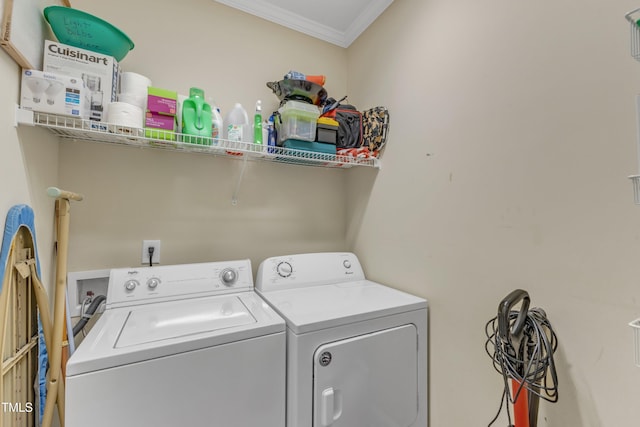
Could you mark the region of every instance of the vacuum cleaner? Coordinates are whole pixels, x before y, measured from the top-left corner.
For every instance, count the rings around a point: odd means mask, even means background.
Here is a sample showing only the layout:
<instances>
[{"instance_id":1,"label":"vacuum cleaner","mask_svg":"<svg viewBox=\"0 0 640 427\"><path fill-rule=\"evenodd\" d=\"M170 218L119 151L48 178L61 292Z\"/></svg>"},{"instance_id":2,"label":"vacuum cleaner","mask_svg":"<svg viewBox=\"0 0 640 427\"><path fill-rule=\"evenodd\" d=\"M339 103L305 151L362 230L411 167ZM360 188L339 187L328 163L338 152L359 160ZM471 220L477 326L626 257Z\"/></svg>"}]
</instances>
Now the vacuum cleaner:
<instances>
[{"instance_id":1,"label":"vacuum cleaner","mask_svg":"<svg viewBox=\"0 0 640 427\"><path fill-rule=\"evenodd\" d=\"M557 376L553 355L559 343L545 312L540 308L530 308L530 296L525 290L515 289L499 303L497 316L490 320L485 327L487 338L485 348L493 363L494 368L502 375L504 382L503 394L499 410L493 420L489 423L489 427L493 425L501 413L503 405L506 402L509 427L537 427L539 398L555 403L558 399ZM514 424L512 422L509 404L513 405ZM520 310L513 309L520 303Z\"/></svg>"}]
</instances>

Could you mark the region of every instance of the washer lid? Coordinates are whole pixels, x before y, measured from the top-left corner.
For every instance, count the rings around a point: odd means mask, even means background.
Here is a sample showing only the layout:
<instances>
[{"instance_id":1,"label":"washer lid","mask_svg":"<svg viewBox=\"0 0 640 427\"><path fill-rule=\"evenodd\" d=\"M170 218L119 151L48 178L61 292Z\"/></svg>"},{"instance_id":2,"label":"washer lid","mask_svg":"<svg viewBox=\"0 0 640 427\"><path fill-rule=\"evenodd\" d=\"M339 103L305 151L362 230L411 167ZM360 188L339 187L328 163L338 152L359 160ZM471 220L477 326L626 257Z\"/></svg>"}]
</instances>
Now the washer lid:
<instances>
[{"instance_id":1,"label":"washer lid","mask_svg":"<svg viewBox=\"0 0 640 427\"><path fill-rule=\"evenodd\" d=\"M426 300L380 284L366 280L359 281L288 289L260 293L286 321L289 329L298 334L399 313L426 308L428 304Z\"/></svg>"},{"instance_id":2,"label":"washer lid","mask_svg":"<svg viewBox=\"0 0 640 427\"><path fill-rule=\"evenodd\" d=\"M97 321L88 334L69 359L66 372L69 376L120 366L197 350L275 334L284 334L286 322L253 291L240 293L157 303L140 306L107 309Z\"/></svg>"},{"instance_id":3,"label":"washer lid","mask_svg":"<svg viewBox=\"0 0 640 427\"><path fill-rule=\"evenodd\" d=\"M209 332L256 323L256 319L252 315L236 296L212 300L192 300L187 304L164 304L161 310L153 305L131 310L124 324L114 347L119 348L160 341L192 334Z\"/></svg>"}]
</instances>

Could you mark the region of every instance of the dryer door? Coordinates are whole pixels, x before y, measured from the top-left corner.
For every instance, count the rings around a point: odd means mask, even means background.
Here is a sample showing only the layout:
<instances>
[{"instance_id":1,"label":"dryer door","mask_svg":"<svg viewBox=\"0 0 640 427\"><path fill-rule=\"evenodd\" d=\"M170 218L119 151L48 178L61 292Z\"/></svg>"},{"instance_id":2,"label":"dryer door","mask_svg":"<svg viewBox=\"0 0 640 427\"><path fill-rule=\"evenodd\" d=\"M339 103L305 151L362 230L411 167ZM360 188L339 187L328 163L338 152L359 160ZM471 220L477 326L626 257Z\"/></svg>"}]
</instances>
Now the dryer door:
<instances>
[{"instance_id":1,"label":"dryer door","mask_svg":"<svg viewBox=\"0 0 640 427\"><path fill-rule=\"evenodd\" d=\"M349 427L356 426L379 427L410 427L417 417L418 403L417 360L417 328L412 324L397 327L322 345L314 352L314 388L313 397L314 427Z\"/></svg>"}]
</instances>

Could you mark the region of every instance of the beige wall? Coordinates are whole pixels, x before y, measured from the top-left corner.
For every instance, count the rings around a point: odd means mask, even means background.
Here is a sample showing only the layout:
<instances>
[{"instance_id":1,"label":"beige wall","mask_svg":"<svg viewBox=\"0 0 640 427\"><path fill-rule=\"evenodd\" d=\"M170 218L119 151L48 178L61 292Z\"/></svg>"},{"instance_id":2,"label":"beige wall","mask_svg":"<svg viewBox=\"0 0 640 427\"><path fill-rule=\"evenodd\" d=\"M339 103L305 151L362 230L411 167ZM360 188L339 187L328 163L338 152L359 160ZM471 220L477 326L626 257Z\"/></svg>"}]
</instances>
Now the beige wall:
<instances>
[{"instance_id":1,"label":"beige wall","mask_svg":"<svg viewBox=\"0 0 640 427\"><path fill-rule=\"evenodd\" d=\"M54 201L46 195L46 188L57 185L58 153L57 139L42 129L22 126L18 129L15 125L15 109L19 101L20 79L20 68L3 50L0 54L0 88L3 102L0 103L0 175L2 179L0 186L0 211L3 234L6 216L11 207L21 204L27 204L35 211L35 231L41 268L42 281L48 286L53 282L55 272L52 266L53 258L53 225Z\"/></svg>"},{"instance_id":2,"label":"beige wall","mask_svg":"<svg viewBox=\"0 0 640 427\"><path fill-rule=\"evenodd\" d=\"M640 316L639 211L633 203L631 185L625 176L637 172L634 101L640 85L640 65L629 56L628 27L623 14L639 5L631 1L534 2L492 1L397 0L349 50L348 87L353 103L362 108L385 103L391 110L391 135L382 166L373 183L359 170L351 183L348 235L369 276L430 299L430 401L432 426L487 425L498 409L502 383L484 350L484 324L495 315L499 301L516 287L529 290L533 305L545 309L561 341L556 355L561 395L558 404L541 403L539 425L570 427L636 425L640 416L640 369L633 367L632 331L626 323ZM504 417L494 425L507 425Z\"/></svg>"},{"instance_id":3,"label":"beige wall","mask_svg":"<svg viewBox=\"0 0 640 427\"><path fill-rule=\"evenodd\" d=\"M255 263L275 253L355 249L370 277L430 299L430 405L432 426L486 425L497 411L501 382L484 351L484 325L495 313L499 300L515 287L529 290L533 305L544 307L561 341L556 358L560 379L560 403L541 403L541 425L570 427L632 425L640 418L638 406L640 369L633 367L631 331L626 323L639 316L637 254L640 250L639 216L626 175L637 172L634 99L640 85L640 66L628 54L628 29L622 15L637 6L631 0L521 3L504 0L488 1L398 0L347 51L205 0L171 1L156 9L149 2L76 0L72 4L117 24L137 43L122 67L150 76L156 85L187 93L189 86L201 86L226 112L237 100L250 108L258 97L272 110L277 101L263 83L277 79L290 68L327 74L330 95L347 94L360 109L383 103L392 113L391 136L381 170L360 169L341 171L249 162L236 205L230 203L242 161L78 142L55 143L55 138L40 129L13 127L13 108L18 96L19 70L3 52L0 56L3 96L0 119L3 134L0 161L3 179L0 208L26 202L35 205L40 252L50 249L52 204L41 192L59 177L58 185L86 194L86 200L73 206L69 269L79 270L138 264L141 239L162 239L162 264L248 257ZM160 33L163 18L172 24L172 32Z\"/></svg>"},{"instance_id":4,"label":"beige wall","mask_svg":"<svg viewBox=\"0 0 640 427\"><path fill-rule=\"evenodd\" d=\"M239 203L234 207L231 202L244 162L210 156L133 149L81 142L65 142L60 145L60 184L86 195L86 200L75 206L69 264L72 271L117 266L140 265L142 239L161 239L161 263L166 264L244 258L251 258L255 269L261 260L269 256L286 253L345 249L345 171L261 163L248 162L239 190ZM122 62L123 69L147 75L155 85L187 94L190 86L200 87L220 106L223 116L239 101L252 116L256 99L263 100L265 115L278 108L278 100L265 83L280 79L290 69L328 75L326 90L338 94L346 93L346 50L336 47L208 0L191 0L165 3L162 8L149 8L150 2L76 0L73 7L89 11L115 23L132 38L136 46Z\"/></svg>"}]
</instances>

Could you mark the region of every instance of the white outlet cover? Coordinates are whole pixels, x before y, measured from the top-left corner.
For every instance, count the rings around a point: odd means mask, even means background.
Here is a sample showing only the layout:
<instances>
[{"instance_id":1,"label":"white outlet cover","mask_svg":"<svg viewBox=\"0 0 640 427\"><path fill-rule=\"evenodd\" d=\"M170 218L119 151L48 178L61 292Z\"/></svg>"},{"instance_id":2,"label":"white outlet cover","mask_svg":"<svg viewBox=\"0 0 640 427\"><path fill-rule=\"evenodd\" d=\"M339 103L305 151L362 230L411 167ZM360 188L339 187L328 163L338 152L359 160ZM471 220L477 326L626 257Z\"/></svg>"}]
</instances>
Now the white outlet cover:
<instances>
[{"instance_id":1,"label":"white outlet cover","mask_svg":"<svg viewBox=\"0 0 640 427\"><path fill-rule=\"evenodd\" d=\"M161 240L143 240L142 248L142 252L141 265L149 265L149 258L148 247L154 247L155 251L153 257L153 265L160 264L161 246Z\"/></svg>"}]
</instances>

